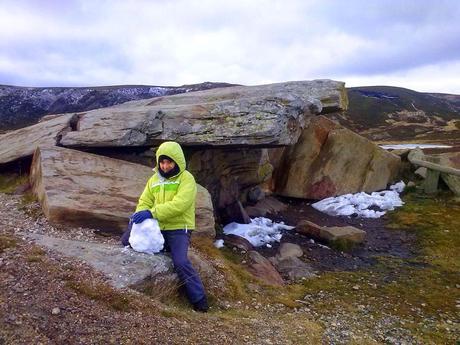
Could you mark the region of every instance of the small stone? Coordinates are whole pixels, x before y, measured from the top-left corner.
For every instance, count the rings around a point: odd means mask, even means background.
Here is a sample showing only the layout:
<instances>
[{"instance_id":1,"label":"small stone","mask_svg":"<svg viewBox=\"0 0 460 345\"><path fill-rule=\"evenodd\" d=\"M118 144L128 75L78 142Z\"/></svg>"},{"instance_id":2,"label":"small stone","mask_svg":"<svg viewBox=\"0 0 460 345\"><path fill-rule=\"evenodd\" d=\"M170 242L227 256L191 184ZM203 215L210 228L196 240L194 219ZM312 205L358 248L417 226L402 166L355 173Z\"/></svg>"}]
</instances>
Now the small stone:
<instances>
[{"instance_id":1,"label":"small stone","mask_svg":"<svg viewBox=\"0 0 460 345\"><path fill-rule=\"evenodd\" d=\"M53 315L57 315L60 314L61 311L60 308L56 307L52 309L52 313Z\"/></svg>"},{"instance_id":2,"label":"small stone","mask_svg":"<svg viewBox=\"0 0 460 345\"><path fill-rule=\"evenodd\" d=\"M360 288L360 286L358 285L354 285L352 288L352 289L357 290L361 289Z\"/></svg>"},{"instance_id":3,"label":"small stone","mask_svg":"<svg viewBox=\"0 0 460 345\"><path fill-rule=\"evenodd\" d=\"M426 303L422 303L421 305L422 307L426 307L428 305Z\"/></svg>"}]
</instances>

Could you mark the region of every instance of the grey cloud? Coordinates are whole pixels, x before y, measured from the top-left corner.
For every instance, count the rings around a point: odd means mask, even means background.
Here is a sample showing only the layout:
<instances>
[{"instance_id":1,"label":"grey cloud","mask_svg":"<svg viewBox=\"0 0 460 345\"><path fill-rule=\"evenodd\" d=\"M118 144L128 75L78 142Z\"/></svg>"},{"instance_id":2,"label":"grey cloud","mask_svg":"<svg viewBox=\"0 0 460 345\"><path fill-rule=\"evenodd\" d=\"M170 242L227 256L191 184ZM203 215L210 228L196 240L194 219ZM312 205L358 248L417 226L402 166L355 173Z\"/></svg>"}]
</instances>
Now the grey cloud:
<instances>
[{"instance_id":1,"label":"grey cloud","mask_svg":"<svg viewBox=\"0 0 460 345\"><path fill-rule=\"evenodd\" d=\"M180 84L211 79L247 84L292 79L303 79L353 75L372 76L402 72L426 66L460 61L460 25L456 22L460 15L460 2L443 0L381 1L300 1L235 1L217 4L213 0L136 1L135 5L127 1L44 0L40 1L6 1L6 5L30 15L37 14L43 27L26 28L9 37L0 40L0 83L45 84L50 85L124 83ZM2 70L2 60L7 62L3 66L15 65L11 71Z\"/></svg>"}]
</instances>

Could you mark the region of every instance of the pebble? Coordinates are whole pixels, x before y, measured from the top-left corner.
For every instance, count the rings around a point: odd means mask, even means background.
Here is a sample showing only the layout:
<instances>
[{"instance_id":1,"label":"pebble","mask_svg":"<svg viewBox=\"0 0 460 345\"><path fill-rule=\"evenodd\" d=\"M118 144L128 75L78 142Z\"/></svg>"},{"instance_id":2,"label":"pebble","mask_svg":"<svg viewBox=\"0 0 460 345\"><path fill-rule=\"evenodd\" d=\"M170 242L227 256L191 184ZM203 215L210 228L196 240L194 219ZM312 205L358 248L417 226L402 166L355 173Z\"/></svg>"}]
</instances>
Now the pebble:
<instances>
[{"instance_id":1,"label":"pebble","mask_svg":"<svg viewBox=\"0 0 460 345\"><path fill-rule=\"evenodd\" d=\"M53 315L57 315L60 314L61 311L60 308L56 307L52 309L52 313Z\"/></svg>"},{"instance_id":2,"label":"pebble","mask_svg":"<svg viewBox=\"0 0 460 345\"><path fill-rule=\"evenodd\" d=\"M360 288L360 286L358 285L354 285L352 288L352 289L357 290L361 289Z\"/></svg>"}]
</instances>

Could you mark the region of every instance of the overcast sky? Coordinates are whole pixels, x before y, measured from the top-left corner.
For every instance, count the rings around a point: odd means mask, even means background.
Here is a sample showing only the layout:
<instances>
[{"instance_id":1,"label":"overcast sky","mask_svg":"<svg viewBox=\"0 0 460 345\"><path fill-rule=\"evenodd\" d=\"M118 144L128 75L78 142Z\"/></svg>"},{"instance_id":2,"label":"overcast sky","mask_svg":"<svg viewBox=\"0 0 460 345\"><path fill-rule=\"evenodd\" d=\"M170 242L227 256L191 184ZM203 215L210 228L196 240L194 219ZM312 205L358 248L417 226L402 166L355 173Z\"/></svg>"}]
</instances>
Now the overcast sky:
<instances>
[{"instance_id":1,"label":"overcast sky","mask_svg":"<svg viewBox=\"0 0 460 345\"><path fill-rule=\"evenodd\" d=\"M332 79L345 81L347 86L379 85L401 86L420 91L443 92L460 94L460 0L425 0L401 1L391 0L334 1L284 0L280 1L244 0L221 1L213 0L132 1L126 0L38 0L34 1L0 0L0 83L25 86L86 86L132 84L157 85L178 85L211 81L218 81L250 85L293 80Z\"/></svg>"}]
</instances>

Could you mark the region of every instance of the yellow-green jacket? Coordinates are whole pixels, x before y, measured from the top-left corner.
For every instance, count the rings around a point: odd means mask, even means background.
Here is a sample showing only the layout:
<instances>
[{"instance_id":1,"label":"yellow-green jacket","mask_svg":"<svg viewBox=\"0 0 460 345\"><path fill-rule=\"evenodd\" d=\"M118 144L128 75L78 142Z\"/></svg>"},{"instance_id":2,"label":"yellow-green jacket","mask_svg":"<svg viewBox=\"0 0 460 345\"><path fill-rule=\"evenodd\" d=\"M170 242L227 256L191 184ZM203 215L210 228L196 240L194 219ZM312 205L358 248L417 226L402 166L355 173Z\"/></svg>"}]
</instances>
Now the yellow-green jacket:
<instances>
[{"instance_id":1,"label":"yellow-green jacket","mask_svg":"<svg viewBox=\"0 0 460 345\"><path fill-rule=\"evenodd\" d=\"M136 208L136 212L143 210L150 210L153 217L157 219L161 230L195 229L195 201L197 189L195 180L192 174L186 170L186 163L183 151L179 144L175 142L165 142L161 144L156 153L157 167L154 169L155 173L148 181L140 198ZM173 159L179 168L179 173L173 177L165 178L158 173L159 165L158 159L162 155L166 155Z\"/></svg>"}]
</instances>

